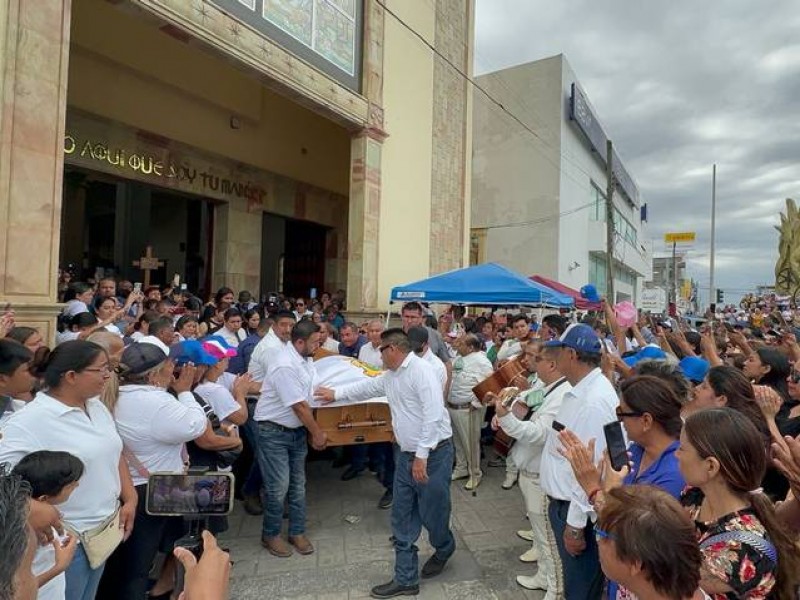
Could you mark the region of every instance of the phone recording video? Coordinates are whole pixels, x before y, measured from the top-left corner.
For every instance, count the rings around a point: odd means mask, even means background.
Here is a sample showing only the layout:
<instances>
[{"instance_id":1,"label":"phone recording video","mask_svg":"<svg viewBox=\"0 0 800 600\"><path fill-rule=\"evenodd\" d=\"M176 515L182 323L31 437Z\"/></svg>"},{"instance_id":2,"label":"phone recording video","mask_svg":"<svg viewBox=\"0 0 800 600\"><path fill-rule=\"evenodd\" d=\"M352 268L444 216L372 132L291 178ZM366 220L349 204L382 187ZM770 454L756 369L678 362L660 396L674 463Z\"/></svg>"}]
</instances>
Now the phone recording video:
<instances>
[{"instance_id":1,"label":"phone recording video","mask_svg":"<svg viewBox=\"0 0 800 600\"><path fill-rule=\"evenodd\" d=\"M232 511L234 497L233 493L234 479L232 473L210 472L196 475L190 474L161 473L151 474L148 480L146 503L146 514L160 516L180 516L199 517L228 515Z\"/></svg>"},{"instance_id":2,"label":"phone recording video","mask_svg":"<svg viewBox=\"0 0 800 600\"><path fill-rule=\"evenodd\" d=\"M606 445L611 464L615 471L619 471L624 467L629 465L629 459L627 451L627 446L622 427L622 423L618 421L614 421L603 426L606 441Z\"/></svg>"}]
</instances>

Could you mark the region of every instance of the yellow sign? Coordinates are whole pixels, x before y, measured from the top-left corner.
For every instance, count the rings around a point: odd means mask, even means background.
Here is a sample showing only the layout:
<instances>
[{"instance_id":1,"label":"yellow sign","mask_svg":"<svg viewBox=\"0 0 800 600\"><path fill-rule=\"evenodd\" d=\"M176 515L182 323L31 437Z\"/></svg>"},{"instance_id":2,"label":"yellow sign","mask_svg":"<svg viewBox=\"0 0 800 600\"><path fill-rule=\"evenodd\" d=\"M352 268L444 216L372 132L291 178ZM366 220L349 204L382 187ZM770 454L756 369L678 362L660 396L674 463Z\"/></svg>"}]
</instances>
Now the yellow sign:
<instances>
[{"instance_id":1,"label":"yellow sign","mask_svg":"<svg viewBox=\"0 0 800 600\"><path fill-rule=\"evenodd\" d=\"M694 242L696 236L695 232L679 232L675 233L665 233L664 238L665 243L689 243Z\"/></svg>"}]
</instances>

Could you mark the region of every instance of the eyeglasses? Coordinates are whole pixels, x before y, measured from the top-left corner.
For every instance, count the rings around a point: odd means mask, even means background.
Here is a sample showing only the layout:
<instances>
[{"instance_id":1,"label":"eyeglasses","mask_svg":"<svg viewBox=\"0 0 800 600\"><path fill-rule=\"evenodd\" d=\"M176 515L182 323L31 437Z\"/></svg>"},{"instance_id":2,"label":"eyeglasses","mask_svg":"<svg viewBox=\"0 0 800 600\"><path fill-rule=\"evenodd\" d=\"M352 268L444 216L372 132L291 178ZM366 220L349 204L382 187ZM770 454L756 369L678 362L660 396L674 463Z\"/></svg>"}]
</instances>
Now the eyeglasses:
<instances>
[{"instance_id":1,"label":"eyeglasses","mask_svg":"<svg viewBox=\"0 0 800 600\"><path fill-rule=\"evenodd\" d=\"M617 418L620 421L625 418L641 417L644 413L637 411L627 411L629 412L622 411L620 407L617 407L615 410Z\"/></svg>"},{"instance_id":2,"label":"eyeglasses","mask_svg":"<svg viewBox=\"0 0 800 600\"><path fill-rule=\"evenodd\" d=\"M385 345L379 346L379 352L382 353L387 349L393 345L394 344L387 344Z\"/></svg>"},{"instance_id":3,"label":"eyeglasses","mask_svg":"<svg viewBox=\"0 0 800 600\"><path fill-rule=\"evenodd\" d=\"M95 368L86 368L81 371L84 372L96 372L106 375L104 374L109 374L112 372L112 368L108 365L104 365L106 366Z\"/></svg>"},{"instance_id":4,"label":"eyeglasses","mask_svg":"<svg viewBox=\"0 0 800 600\"><path fill-rule=\"evenodd\" d=\"M594 530L596 540L599 542L602 539L615 540L616 536L596 526Z\"/></svg>"}]
</instances>

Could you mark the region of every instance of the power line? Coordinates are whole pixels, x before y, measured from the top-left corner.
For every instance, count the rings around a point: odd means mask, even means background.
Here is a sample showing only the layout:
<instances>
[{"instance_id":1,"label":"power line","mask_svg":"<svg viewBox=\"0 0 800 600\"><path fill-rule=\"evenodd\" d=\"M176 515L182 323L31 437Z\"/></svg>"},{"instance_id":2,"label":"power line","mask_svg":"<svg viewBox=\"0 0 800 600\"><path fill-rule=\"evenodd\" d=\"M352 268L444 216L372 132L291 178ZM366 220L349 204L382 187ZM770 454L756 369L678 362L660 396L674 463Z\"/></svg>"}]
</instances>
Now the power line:
<instances>
[{"instance_id":1,"label":"power line","mask_svg":"<svg viewBox=\"0 0 800 600\"><path fill-rule=\"evenodd\" d=\"M584 205L550 216L527 221L517 221L510 223L485 227L477 227L477 229L494 229L518 227L545 223L549 221L560 219L561 217L576 213L587 208L594 206L595 202L593 201Z\"/></svg>"},{"instance_id":2,"label":"power line","mask_svg":"<svg viewBox=\"0 0 800 600\"><path fill-rule=\"evenodd\" d=\"M384 0L375 0L384 10L421 42L432 52L441 59L465 80L476 89L494 105L526 131L547 147L554 148L549 143L517 116L505 107L503 103L493 97L483 86L479 84L441 52L422 35L386 6ZM561 157L568 161L577 169L592 179L592 175L568 155L560 153ZM542 153L543 157L561 172L560 165L555 163ZM564 173L578 184L584 184Z\"/></svg>"}]
</instances>

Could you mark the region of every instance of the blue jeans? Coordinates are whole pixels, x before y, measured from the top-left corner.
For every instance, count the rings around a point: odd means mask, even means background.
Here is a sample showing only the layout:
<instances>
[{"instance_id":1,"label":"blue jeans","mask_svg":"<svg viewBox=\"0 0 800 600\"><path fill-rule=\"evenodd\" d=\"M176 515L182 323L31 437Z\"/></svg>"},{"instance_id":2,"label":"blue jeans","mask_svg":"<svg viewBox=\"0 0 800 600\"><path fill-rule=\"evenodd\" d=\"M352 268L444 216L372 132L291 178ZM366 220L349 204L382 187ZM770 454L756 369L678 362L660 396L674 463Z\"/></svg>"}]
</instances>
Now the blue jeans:
<instances>
[{"instance_id":1,"label":"blue jeans","mask_svg":"<svg viewBox=\"0 0 800 600\"><path fill-rule=\"evenodd\" d=\"M569 501L555 500L551 498L548 507L548 515L555 538L562 566L565 595L565 600L599 600L602 596L604 578L600 567L598 549L592 524L590 520L584 530L586 549L575 558L566 552L563 539L569 505Z\"/></svg>"},{"instance_id":2,"label":"blue jeans","mask_svg":"<svg viewBox=\"0 0 800 600\"><path fill-rule=\"evenodd\" d=\"M94 600L105 565L103 565L96 569L92 569L89 563L88 558L82 546L78 544L76 552L73 559L65 572L65 600Z\"/></svg>"},{"instance_id":3,"label":"blue jeans","mask_svg":"<svg viewBox=\"0 0 800 600\"><path fill-rule=\"evenodd\" d=\"M252 418L256 403L248 400L248 418L246 422L242 427L242 431L252 450L253 454L253 461L247 477L242 487L242 494L245 496L255 496L260 495L263 483L258 457L258 446L259 430L258 423Z\"/></svg>"},{"instance_id":4,"label":"blue jeans","mask_svg":"<svg viewBox=\"0 0 800 600\"><path fill-rule=\"evenodd\" d=\"M415 483L412 476L414 454L395 450L396 465L393 489L394 499L391 518L396 557L394 581L401 585L416 585L419 579L418 560L418 548L415 544L424 525L428 532L431 545L435 548L435 555L442 560L448 560L455 550L455 539L449 527L451 510L450 490L454 451L452 440L447 440L430 452L427 463L428 482L424 484Z\"/></svg>"},{"instance_id":5,"label":"blue jeans","mask_svg":"<svg viewBox=\"0 0 800 600\"><path fill-rule=\"evenodd\" d=\"M288 535L293 536L305 533L306 508L305 489L305 461L308 450L306 429L302 427L291 429L263 420L259 425L258 459L264 483L265 501L262 530L263 537L272 537L280 535L283 517L284 502L288 493L289 524Z\"/></svg>"}]
</instances>

